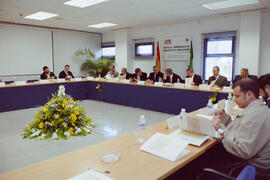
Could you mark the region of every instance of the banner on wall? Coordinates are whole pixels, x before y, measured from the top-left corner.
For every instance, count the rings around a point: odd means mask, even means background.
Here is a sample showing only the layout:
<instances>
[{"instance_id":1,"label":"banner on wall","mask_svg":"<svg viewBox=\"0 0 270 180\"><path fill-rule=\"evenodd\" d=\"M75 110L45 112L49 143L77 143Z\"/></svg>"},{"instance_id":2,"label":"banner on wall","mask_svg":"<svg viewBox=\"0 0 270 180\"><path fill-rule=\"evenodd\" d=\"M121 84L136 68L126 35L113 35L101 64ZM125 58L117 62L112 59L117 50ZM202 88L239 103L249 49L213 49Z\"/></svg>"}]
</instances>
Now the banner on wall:
<instances>
[{"instance_id":1,"label":"banner on wall","mask_svg":"<svg viewBox=\"0 0 270 180\"><path fill-rule=\"evenodd\" d=\"M177 61L188 62L190 59L190 47L191 37L189 36L171 36L173 37L168 37L164 39L162 49L163 53L163 57L164 61Z\"/></svg>"}]
</instances>

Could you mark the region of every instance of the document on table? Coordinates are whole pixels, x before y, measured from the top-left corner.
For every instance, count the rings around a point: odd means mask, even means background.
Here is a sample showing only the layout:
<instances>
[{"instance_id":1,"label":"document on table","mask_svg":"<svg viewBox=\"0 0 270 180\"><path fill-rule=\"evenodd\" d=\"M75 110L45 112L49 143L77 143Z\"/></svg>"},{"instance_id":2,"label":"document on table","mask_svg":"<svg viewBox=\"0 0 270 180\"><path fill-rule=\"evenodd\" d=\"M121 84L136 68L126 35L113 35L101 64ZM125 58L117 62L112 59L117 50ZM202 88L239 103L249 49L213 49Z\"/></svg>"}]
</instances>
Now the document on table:
<instances>
[{"instance_id":1,"label":"document on table","mask_svg":"<svg viewBox=\"0 0 270 180\"><path fill-rule=\"evenodd\" d=\"M178 140L180 139L171 136L159 133L156 133L148 140L141 146L141 150L155 155L166 159L171 161L175 161L188 154L190 152L184 148L187 148L188 142L183 140Z\"/></svg>"},{"instance_id":2,"label":"document on table","mask_svg":"<svg viewBox=\"0 0 270 180\"><path fill-rule=\"evenodd\" d=\"M113 180L113 179L107 176L96 171L91 169L91 170L86 171L80 174L69 179L70 180Z\"/></svg>"},{"instance_id":3,"label":"document on table","mask_svg":"<svg viewBox=\"0 0 270 180\"><path fill-rule=\"evenodd\" d=\"M181 126L180 125L180 116L178 115L179 116L174 116L170 118L169 118L166 120L168 125L168 128L171 129L177 127Z\"/></svg>"},{"instance_id":4,"label":"document on table","mask_svg":"<svg viewBox=\"0 0 270 180\"><path fill-rule=\"evenodd\" d=\"M217 138L221 138L221 137L213 127L212 124L212 119L215 117L202 114L198 114L194 115L195 114L186 113L184 118L183 119L180 123L180 128L185 130L197 133L206 135Z\"/></svg>"},{"instance_id":5,"label":"document on table","mask_svg":"<svg viewBox=\"0 0 270 180\"><path fill-rule=\"evenodd\" d=\"M177 130L176 130L169 135L170 136L178 138L181 140L184 140L189 142L189 144L197 146L200 146L210 137L205 135L200 134L187 131L179 129Z\"/></svg>"}]
</instances>

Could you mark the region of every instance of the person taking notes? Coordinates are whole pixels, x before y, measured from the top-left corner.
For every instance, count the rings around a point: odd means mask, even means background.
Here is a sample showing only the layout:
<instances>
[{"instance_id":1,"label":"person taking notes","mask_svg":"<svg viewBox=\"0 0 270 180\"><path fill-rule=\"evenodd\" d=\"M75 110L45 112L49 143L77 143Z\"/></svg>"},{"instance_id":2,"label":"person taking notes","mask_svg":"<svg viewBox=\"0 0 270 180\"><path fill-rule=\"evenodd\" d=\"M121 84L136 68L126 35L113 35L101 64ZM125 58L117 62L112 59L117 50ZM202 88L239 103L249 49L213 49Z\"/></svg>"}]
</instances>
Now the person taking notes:
<instances>
[{"instance_id":1,"label":"person taking notes","mask_svg":"<svg viewBox=\"0 0 270 180\"><path fill-rule=\"evenodd\" d=\"M153 66L153 72L151 73L150 74L148 78L150 81L155 82L162 82L163 80L164 74L163 73L159 71L157 66Z\"/></svg>"},{"instance_id":2,"label":"person taking notes","mask_svg":"<svg viewBox=\"0 0 270 180\"><path fill-rule=\"evenodd\" d=\"M133 74L133 80L136 81L146 81L147 79L147 73L143 72L142 72L140 68L136 68L135 70L135 74Z\"/></svg>"},{"instance_id":3,"label":"person taking notes","mask_svg":"<svg viewBox=\"0 0 270 180\"><path fill-rule=\"evenodd\" d=\"M74 80L74 77L71 71L70 70L70 65L65 65L65 69L61 72L60 71L59 78L60 78L64 79L69 80L73 78Z\"/></svg>"}]
</instances>

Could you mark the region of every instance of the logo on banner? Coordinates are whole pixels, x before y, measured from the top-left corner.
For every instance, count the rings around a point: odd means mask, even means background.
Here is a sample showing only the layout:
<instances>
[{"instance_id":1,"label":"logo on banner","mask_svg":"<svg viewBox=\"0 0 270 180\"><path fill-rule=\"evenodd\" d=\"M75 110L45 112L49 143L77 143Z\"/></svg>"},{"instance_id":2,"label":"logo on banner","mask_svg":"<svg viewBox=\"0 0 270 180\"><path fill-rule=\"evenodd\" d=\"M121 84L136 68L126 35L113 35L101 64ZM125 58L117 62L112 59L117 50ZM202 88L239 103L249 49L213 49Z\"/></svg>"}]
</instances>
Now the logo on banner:
<instances>
[{"instance_id":1,"label":"logo on banner","mask_svg":"<svg viewBox=\"0 0 270 180\"><path fill-rule=\"evenodd\" d=\"M165 40L165 45L170 44L172 43L171 39L167 39L169 40Z\"/></svg>"}]
</instances>

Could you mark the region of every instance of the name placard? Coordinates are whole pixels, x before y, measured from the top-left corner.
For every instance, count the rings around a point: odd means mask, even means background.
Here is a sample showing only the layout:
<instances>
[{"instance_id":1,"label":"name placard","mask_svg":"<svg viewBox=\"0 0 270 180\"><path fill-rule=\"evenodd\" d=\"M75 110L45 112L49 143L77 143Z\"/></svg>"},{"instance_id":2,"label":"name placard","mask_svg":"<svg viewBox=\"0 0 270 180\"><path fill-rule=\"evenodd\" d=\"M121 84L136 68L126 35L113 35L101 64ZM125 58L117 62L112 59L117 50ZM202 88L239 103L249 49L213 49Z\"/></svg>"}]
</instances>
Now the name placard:
<instances>
[{"instance_id":1,"label":"name placard","mask_svg":"<svg viewBox=\"0 0 270 180\"><path fill-rule=\"evenodd\" d=\"M137 84L140 85L144 85L145 83L145 81L138 81Z\"/></svg>"},{"instance_id":2,"label":"name placard","mask_svg":"<svg viewBox=\"0 0 270 180\"><path fill-rule=\"evenodd\" d=\"M65 79L64 78L61 78L57 79L57 82L65 82Z\"/></svg>"},{"instance_id":3,"label":"name placard","mask_svg":"<svg viewBox=\"0 0 270 180\"><path fill-rule=\"evenodd\" d=\"M25 85L26 83L26 81L15 81L15 85Z\"/></svg>"},{"instance_id":4,"label":"name placard","mask_svg":"<svg viewBox=\"0 0 270 180\"><path fill-rule=\"evenodd\" d=\"M154 86L163 86L163 82L156 82L155 81Z\"/></svg>"},{"instance_id":5,"label":"name placard","mask_svg":"<svg viewBox=\"0 0 270 180\"><path fill-rule=\"evenodd\" d=\"M0 82L0 87L6 86L5 85L5 83L4 82Z\"/></svg>"}]
</instances>

